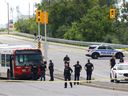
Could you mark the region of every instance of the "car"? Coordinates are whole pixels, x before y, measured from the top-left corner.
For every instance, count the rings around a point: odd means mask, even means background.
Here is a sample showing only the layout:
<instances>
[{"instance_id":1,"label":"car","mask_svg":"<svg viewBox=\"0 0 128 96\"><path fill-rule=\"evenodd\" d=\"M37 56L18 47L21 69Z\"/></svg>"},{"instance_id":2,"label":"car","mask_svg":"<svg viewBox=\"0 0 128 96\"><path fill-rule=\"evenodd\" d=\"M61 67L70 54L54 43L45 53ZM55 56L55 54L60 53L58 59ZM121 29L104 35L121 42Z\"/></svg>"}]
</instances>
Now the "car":
<instances>
[{"instance_id":1,"label":"car","mask_svg":"<svg viewBox=\"0 0 128 96\"><path fill-rule=\"evenodd\" d=\"M112 68L111 68L110 72L110 76L111 82L114 82L119 83L121 81L128 81L128 62L126 62L117 64Z\"/></svg>"},{"instance_id":2,"label":"car","mask_svg":"<svg viewBox=\"0 0 128 96\"><path fill-rule=\"evenodd\" d=\"M108 45L104 45L100 44L102 45L90 45L88 49L88 53L85 55L91 57L94 59L98 59L98 57L110 57L114 56L118 59L121 59L119 58L124 57L124 55L122 51L118 50L115 49Z\"/></svg>"}]
</instances>

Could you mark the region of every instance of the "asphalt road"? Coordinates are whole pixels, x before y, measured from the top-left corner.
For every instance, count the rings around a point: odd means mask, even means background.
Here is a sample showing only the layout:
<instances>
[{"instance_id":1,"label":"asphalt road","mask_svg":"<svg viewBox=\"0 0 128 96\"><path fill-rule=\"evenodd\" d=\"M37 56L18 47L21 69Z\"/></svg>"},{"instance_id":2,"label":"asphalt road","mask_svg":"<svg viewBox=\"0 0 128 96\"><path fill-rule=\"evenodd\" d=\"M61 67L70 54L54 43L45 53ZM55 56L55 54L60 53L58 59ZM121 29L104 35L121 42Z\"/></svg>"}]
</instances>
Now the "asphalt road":
<instances>
[{"instance_id":1,"label":"asphalt road","mask_svg":"<svg viewBox=\"0 0 128 96\"><path fill-rule=\"evenodd\" d=\"M80 86L73 86L73 88L69 88L71 87L69 85L68 88L65 89L63 86L64 86L63 82L49 82L45 81L47 82L0 82L0 96L128 96L128 93L126 92L117 91L113 90L109 90L96 88L84 86L78 85Z\"/></svg>"},{"instance_id":2,"label":"asphalt road","mask_svg":"<svg viewBox=\"0 0 128 96\"><path fill-rule=\"evenodd\" d=\"M85 47L74 46L70 45L62 44L52 43L48 43L48 60L52 59L55 65L55 69L57 69L58 71L57 70L57 74L58 72L59 71L63 74L64 65L63 60L63 59L65 55L69 55L69 56L71 60L70 65L74 70L73 65L76 64L76 61L79 60L81 65L82 65L83 69L81 73L81 77L86 78L86 73L84 69L84 66L87 62L88 57L85 56L85 55L87 51ZM105 81L109 82L109 73L110 69L109 62L110 58L100 58L97 60L91 59L91 61L94 65L94 67L93 78L97 81ZM9 35L0 35L0 43L13 44L30 44L36 47L37 45L36 41L35 41L31 39L20 37ZM56 73L56 71L54 72ZM42 49L43 51L43 48ZM117 61L118 63L118 60Z\"/></svg>"},{"instance_id":3,"label":"asphalt road","mask_svg":"<svg viewBox=\"0 0 128 96\"><path fill-rule=\"evenodd\" d=\"M81 75L82 79L80 80L85 80L86 76L86 71L85 73L84 67L85 63L87 63L88 56L87 58L85 55L87 51L85 47L76 46L63 44L53 43L48 43L48 60L52 59L55 65L55 74L60 74L61 76L63 75L63 71L64 67L63 59L66 54L70 56L71 61L70 65L73 69L73 65L77 62L75 61L79 60L81 65L82 65L83 69L81 73ZM94 85L99 84L101 88L103 88L107 86L107 88L111 86L113 87L109 88L110 89L117 89L117 87L119 88L123 88L124 85L128 90L128 88L126 86L128 86L128 84L127 83L123 83L117 84L110 83L109 73L110 69L109 62L110 58L100 58L97 60L91 59L91 61L94 65L94 69L93 76L94 81L97 81L91 84L93 85L89 84L92 86L96 86ZM9 44L27 44L32 45L36 47L37 47L37 43L34 39L30 39L28 38L15 36L9 35L0 35L0 43ZM128 56L127 55L124 59L126 60ZM88 84L84 84L87 86ZM119 62L118 59L117 62ZM43 52L43 47L42 50ZM47 73L48 75L48 70Z\"/></svg>"}]
</instances>

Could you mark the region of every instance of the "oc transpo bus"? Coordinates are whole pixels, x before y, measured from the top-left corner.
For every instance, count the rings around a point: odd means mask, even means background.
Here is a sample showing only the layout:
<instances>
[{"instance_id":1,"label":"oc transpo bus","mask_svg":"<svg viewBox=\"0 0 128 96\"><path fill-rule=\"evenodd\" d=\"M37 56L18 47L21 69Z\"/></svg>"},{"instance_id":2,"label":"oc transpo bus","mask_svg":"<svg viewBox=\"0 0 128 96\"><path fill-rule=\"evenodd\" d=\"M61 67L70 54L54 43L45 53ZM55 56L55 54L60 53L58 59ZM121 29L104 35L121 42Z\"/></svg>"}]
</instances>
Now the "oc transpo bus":
<instances>
[{"instance_id":1,"label":"oc transpo bus","mask_svg":"<svg viewBox=\"0 0 128 96\"><path fill-rule=\"evenodd\" d=\"M40 65L43 61L43 58L41 50L31 47L33 46L27 45L12 45L4 44L0 44L0 76L1 78L16 79L32 79L31 72L31 66L35 64L38 66L38 74L37 79L39 78L41 74L40 71Z\"/></svg>"}]
</instances>

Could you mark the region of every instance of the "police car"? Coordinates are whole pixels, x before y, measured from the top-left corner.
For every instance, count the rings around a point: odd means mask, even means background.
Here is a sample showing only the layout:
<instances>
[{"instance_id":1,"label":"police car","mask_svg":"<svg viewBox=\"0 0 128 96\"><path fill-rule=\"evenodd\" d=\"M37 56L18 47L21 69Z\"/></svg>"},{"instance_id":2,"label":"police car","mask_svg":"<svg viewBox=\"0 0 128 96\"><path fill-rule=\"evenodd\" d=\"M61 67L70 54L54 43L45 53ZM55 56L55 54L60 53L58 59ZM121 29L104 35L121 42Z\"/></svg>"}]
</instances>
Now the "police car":
<instances>
[{"instance_id":1,"label":"police car","mask_svg":"<svg viewBox=\"0 0 128 96\"><path fill-rule=\"evenodd\" d=\"M110 76L111 82L115 82L119 83L121 81L128 81L128 62L124 62L126 63L121 63L117 64L112 68L110 72Z\"/></svg>"},{"instance_id":2,"label":"police car","mask_svg":"<svg viewBox=\"0 0 128 96\"><path fill-rule=\"evenodd\" d=\"M98 57L110 57L114 55L117 59L122 58L120 57L124 57L124 56L123 52L112 48L111 46L107 45L90 45L88 50L88 54L87 52L86 56L89 56L93 58L94 59L98 59Z\"/></svg>"}]
</instances>

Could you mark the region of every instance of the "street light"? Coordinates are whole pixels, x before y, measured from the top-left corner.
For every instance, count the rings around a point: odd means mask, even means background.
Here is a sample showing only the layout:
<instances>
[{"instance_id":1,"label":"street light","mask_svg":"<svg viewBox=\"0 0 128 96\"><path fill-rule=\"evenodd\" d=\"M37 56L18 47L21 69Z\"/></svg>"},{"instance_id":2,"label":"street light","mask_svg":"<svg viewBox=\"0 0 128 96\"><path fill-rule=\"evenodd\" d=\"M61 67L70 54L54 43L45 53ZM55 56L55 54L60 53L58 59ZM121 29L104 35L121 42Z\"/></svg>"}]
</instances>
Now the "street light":
<instances>
[{"instance_id":1,"label":"street light","mask_svg":"<svg viewBox=\"0 0 128 96\"><path fill-rule=\"evenodd\" d=\"M5 0L5 1L7 5L7 10L8 18L7 16L8 20L7 28L8 30L8 35L9 33L9 3Z\"/></svg>"},{"instance_id":2,"label":"street light","mask_svg":"<svg viewBox=\"0 0 128 96\"><path fill-rule=\"evenodd\" d=\"M9 3L7 1L7 8L8 20L8 35L9 33Z\"/></svg>"}]
</instances>

